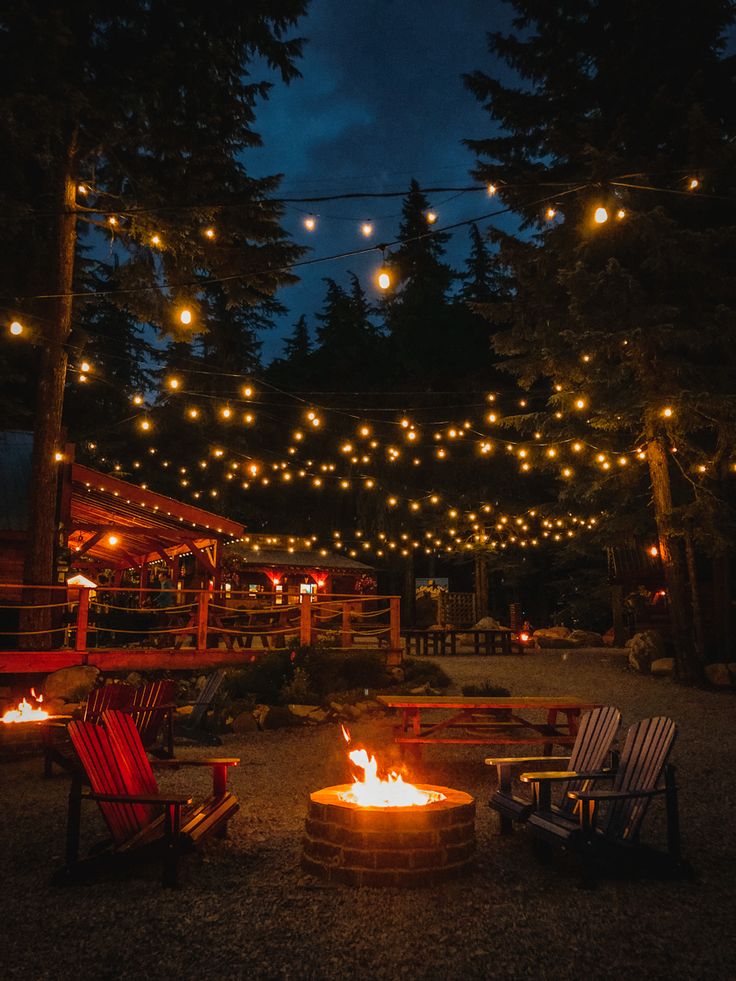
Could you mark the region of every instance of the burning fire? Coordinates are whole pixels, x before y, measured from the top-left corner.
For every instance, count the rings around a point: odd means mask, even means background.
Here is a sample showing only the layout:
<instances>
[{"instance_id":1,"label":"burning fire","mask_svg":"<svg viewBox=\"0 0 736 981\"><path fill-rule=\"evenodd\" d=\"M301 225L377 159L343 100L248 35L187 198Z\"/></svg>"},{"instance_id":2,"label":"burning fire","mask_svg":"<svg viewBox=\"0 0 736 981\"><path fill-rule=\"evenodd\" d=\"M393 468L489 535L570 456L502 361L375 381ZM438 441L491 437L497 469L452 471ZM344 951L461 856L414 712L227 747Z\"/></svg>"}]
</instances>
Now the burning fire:
<instances>
[{"instance_id":1,"label":"burning fire","mask_svg":"<svg viewBox=\"0 0 736 981\"><path fill-rule=\"evenodd\" d=\"M49 718L49 713L43 709L32 706L24 696L17 708L6 711L0 720L4 723L14 723L34 721L41 721ZM36 696L35 689L31 688L31 695L39 706L43 701L43 695Z\"/></svg>"},{"instance_id":2,"label":"burning fire","mask_svg":"<svg viewBox=\"0 0 736 981\"><path fill-rule=\"evenodd\" d=\"M386 781L378 778L378 765L375 756L369 756L365 749L349 751L348 756L354 766L363 771L362 778L356 778L349 790L339 794L340 799L360 806L389 807L423 806L429 803L445 799L444 795L436 792L425 791L409 783L405 783L397 771L389 771ZM351 735L345 726L341 726L346 743L351 743Z\"/></svg>"}]
</instances>

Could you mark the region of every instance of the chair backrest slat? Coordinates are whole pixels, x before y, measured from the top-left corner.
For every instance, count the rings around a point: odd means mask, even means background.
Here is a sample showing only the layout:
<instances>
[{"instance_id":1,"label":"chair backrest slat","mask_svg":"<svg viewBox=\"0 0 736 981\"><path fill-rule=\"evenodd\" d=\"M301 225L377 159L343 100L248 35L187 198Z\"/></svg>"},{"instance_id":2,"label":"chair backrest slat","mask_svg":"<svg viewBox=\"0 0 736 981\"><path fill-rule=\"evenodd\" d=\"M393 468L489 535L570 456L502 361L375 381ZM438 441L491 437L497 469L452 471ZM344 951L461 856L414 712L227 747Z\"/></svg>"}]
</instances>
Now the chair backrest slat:
<instances>
[{"instance_id":1,"label":"chair backrest slat","mask_svg":"<svg viewBox=\"0 0 736 981\"><path fill-rule=\"evenodd\" d=\"M95 723L99 723L103 712L108 708L127 708L131 703L135 689L130 685L123 683L113 683L91 690L88 696L84 711L84 721Z\"/></svg>"},{"instance_id":2,"label":"chair backrest slat","mask_svg":"<svg viewBox=\"0 0 736 981\"><path fill-rule=\"evenodd\" d=\"M211 674L206 684L200 693L194 704L192 712L189 718L189 725L194 728L198 727L214 700L225 676L225 672L222 668Z\"/></svg>"},{"instance_id":3,"label":"chair backrest slat","mask_svg":"<svg viewBox=\"0 0 736 981\"><path fill-rule=\"evenodd\" d=\"M68 728L71 740L88 777L92 791L99 794L122 795L134 793L136 789L136 781L128 758L118 753L117 748L113 746L108 732L100 725L83 721L72 721ZM148 805L99 802L100 810L114 840L118 844L123 843L135 835L151 821L154 811Z\"/></svg>"},{"instance_id":4,"label":"chair backrest slat","mask_svg":"<svg viewBox=\"0 0 736 981\"><path fill-rule=\"evenodd\" d=\"M157 783L135 722L130 714L119 710L107 710L103 715L103 722L114 750L118 757L125 760L129 771L131 792L143 794L154 794L158 792Z\"/></svg>"},{"instance_id":5,"label":"chair backrest slat","mask_svg":"<svg viewBox=\"0 0 736 981\"><path fill-rule=\"evenodd\" d=\"M160 706L174 701L177 689L177 682L165 679L146 684L135 691L131 706L131 712L140 734L143 745L149 747L154 744L159 733L163 720L163 713Z\"/></svg>"},{"instance_id":6,"label":"chair backrest slat","mask_svg":"<svg viewBox=\"0 0 736 981\"><path fill-rule=\"evenodd\" d=\"M570 770L581 772L590 772L599 771L604 765L620 723L620 711L612 706L602 706L589 711L582 716L575 742L572 748L569 766ZM565 785L565 793L560 803L560 808L565 812L572 812L577 804L566 795L569 790L586 790L592 781L574 780Z\"/></svg>"},{"instance_id":7,"label":"chair backrest slat","mask_svg":"<svg viewBox=\"0 0 736 981\"><path fill-rule=\"evenodd\" d=\"M676 737L676 724L670 719L662 717L643 719L628 730L612 790L624 792L638 790L655 790L659 785ZM649 802L646 797L612 802L599 825L606 836L629 842L636 840Z\"/></svg>"}]
</instances>

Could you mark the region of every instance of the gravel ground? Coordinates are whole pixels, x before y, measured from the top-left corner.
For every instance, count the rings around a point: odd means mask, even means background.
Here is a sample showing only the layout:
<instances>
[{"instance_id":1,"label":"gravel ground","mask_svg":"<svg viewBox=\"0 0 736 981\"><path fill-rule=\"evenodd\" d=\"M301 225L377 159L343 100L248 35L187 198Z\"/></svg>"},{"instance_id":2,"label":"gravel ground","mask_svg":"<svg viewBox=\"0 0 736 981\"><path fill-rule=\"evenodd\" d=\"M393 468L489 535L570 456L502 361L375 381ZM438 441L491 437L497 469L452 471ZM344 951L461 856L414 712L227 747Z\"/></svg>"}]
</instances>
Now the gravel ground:
<instances>
[{"instance_id":1,"label":"gravel ground","mask_svg":"<svg viewBox=\"0 0 736 981\"><path fill-rule=\"evenodd\" d=\"M162 891L154 866L64 889L49 886L49 872L61 862L68 781L41 779L38 759L0 766L0 802L3 824L0 851L0 950L6 979L183 979L205 977L272 979L547 979L724 979L736 977L734 786L732 770L736 747L733 694L690 689L629 673L622 658L606 651L530 654L524 657L441 659L456 685L489 679L519 694L572 694L619 705L625 727L645 715L670 714L680 726L674 761L678 765L684 852L697 871L696 881L606 880L593 891L581 890L574 866L562 861L540 867L531 856L527 833L498 838L496 816L485 805L493 784L493 770L482 765L486 747L430 747L416 779L464 789L478 797L478 855L475 870L462 880L433 890L380 890L325 886L300 872L300 844L307 792L345 780L344 748L336 725L228 737L223 752L243 758L231 781L242 802L227 840L216 840L183 862L182 889ZM391 718L355 723L354 736L391 755ZM165 778L178 790L207 789L205 774L181 771ZM656 806L647 817L648 837L661 837L662 825ZM91 841L100 830L94 805L86 805ZM180 755L207 755L208 751L182 750Z\"/></svg>"}]
</instances>

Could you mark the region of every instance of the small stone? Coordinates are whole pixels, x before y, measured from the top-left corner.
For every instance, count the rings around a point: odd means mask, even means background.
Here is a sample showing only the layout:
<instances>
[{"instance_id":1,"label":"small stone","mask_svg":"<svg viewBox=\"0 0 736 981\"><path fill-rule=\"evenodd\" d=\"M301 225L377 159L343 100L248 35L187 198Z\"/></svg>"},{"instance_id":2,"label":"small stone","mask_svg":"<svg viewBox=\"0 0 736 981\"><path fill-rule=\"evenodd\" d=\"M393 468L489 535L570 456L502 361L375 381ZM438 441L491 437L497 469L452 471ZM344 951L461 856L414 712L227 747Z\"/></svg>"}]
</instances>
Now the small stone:
<instances>
[{"instance_id":1,"label":"small stone","mask_svg":"<svg viewBox=\"0 0 736 981\"><path fill-rule=\"evenodd\" d=\"M289 704L287 707L293 715L304 718L310 716L314 713L319 711L319 706L299 704Z\"/></svg>"},{"instance_id":2,"label":"small stone","mask_svg":"<svg viewBox=\"0 0 736 981\"><path fill-rule=\"evenodd\" d=\"M143 683L143 676L138 672L134 671L129 673L125 680L127 684L128 684L134 687L140 687Z\"/></svg>"},{"instance_id":3,"label":"small stone","mask_svg":"<svg viewBox=\"0 0 736 981\"><path fill-rule=\"evenodd\" d=\"M191 715L193 711L194 707L193 705L183 705L176 708L175 713L177 718L182 718Z\"/></svg>"},{"instance_id":4,"label":"small stone","mask_svg":"<svg viewBox=\"0 0 736 981\"><path fill-rule=\"evenodd\" d=\"M48 675L43 689L44 697L50 699L60 698L69 701L73 698L79 700L86 697L95 685L100 674L99 668L90 665L78 665L60 669Z\"/></svg>"},{"instance_id":5,"label":"small stone","mask_svg":"<svg viewBox=\"0 0 736 981\"><path fill-rule=\"evenodd\" d=\"M650 670L652 675L657 676L668 676L674 674L674 658L660 658L652 661Z\"/></svg>"},{"instance_id":6,"label":"small stone","mask_svg":"<svg viewBox=\"0 0 736 981\"><path fill-rule=\"evenodd\" d=\"M706 677L709 683L717 687L731 687L732 683L731 676L728 665L724 663L715 663L706 665L705 670Z\"/></svg>"}]
</instances>

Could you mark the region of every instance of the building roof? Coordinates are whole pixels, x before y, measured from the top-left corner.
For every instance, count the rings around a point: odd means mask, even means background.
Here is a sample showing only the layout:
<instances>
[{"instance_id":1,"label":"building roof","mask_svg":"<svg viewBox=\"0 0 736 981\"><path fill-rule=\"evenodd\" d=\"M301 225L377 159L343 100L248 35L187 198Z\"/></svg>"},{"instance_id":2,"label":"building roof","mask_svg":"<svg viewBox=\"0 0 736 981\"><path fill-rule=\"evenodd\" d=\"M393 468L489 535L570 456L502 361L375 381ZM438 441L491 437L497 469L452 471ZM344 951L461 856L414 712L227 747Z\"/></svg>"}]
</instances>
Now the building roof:
<instances>
[{"instance_id":1,"label":"building roof","mask_svg":"<svg viewBox=\"0 0 736 981\"><path fill-rule=\"evenodd\" d=\"M253 568L291 568L296 571L311 569L339 572L367 573L373 571L373 567L345 556L334 553L321 555L319 550L297 550L290 552L286 549L260 548L256 551L251 545L239 542L226 544L223 554L225 559L236 557L245 566Z\"/></svg>"},{"instance_id":2,"label":"building roof","mask_svg":"<svg viewBox=\"0 0 736 981\"><path fill-rule=\"evenodd\" d=\"M139 564L152 558L160 558L162 550L204 548L209 541L243 535L244 525L232 520L102 473L75 462L71 467L72 488L69 544L73 555L77 550L112 566ZM119 540L114 546L109 543L109 534L115 534Z\"/></svg>"},{"instance_id":3,"label":"building roof","mask_svg":"<svg viewBox=\"0 0 736 981\"><path fill-rule=\"evenodd\" d=\"M31 432L15 431L0 431L0 531L24 532L27 528L28 518L28 503L33 445L33 436Z\"/></svg>"}]
</instances>

